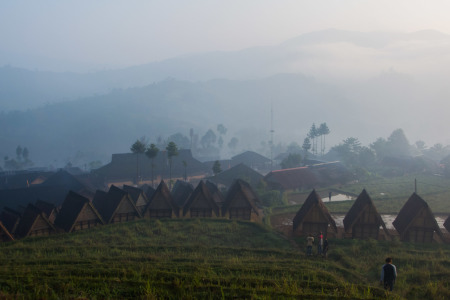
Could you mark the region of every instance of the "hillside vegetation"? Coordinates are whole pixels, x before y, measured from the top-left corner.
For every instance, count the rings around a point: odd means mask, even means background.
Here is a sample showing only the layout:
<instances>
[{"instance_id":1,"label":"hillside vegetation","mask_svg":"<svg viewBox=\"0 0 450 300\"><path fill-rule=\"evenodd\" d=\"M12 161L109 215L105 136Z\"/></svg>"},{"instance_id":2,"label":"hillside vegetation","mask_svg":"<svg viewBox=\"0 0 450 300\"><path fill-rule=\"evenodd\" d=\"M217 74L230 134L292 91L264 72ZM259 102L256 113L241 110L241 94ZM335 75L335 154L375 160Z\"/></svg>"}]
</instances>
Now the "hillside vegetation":
<instances>
[{"instance_id":1,"label":"hillside vegetation","mask_svg":"<svg viewBox=\"0 0 450 300\"><path fill-rule=\"evenodd\" d=\"M399 276L394 292L389 296L396 299L450 298L448 283L450 276L450 247L446 245L411 245L398 242L385 242L349 240L330 240L330 250L328 259L305 256L303 239L288 240L260 224L222 220L193 219L144 220L122 224L110 225L83 232L57 235L43 238L29 238L19 241L0 244L0 298L145 298L149 299L164 298L182 299L199 298L252 298L353 299L384 299L387 295L378 283L379 271L386 256L391 255L398 269Z\"/></svg>"}]
</instances>

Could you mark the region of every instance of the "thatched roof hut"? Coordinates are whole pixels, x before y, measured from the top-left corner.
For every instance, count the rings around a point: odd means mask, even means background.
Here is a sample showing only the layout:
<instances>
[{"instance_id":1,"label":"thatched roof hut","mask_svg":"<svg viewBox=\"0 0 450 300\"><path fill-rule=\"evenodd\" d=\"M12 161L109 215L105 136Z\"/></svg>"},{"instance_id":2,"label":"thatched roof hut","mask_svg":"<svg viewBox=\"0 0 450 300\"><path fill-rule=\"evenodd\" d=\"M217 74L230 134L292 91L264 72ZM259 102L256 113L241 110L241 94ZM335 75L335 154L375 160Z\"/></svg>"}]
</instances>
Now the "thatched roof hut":
<instances>
[{"instance_id":1,"label":"thatched roof hut","mask_svg":"<svg viewBox=\"0 0 450 300\"><path fill-rule=\"evenodd\" d=\"M47 236L56 233L56 230L52 223L49 220L44 212L33 204L28 204L20 221L15 232L16 238L23 238L31 236Z\"/></svg>"},{"instance_id":2,"label":"thatched roof hut","mask_svg":"<svg viewBox=\"0 0 450 300\"><path fill-rule=\"evenodd\" d=\"M249 220L256 221L260 220L260 214L256 205L258 199L256 195L249 184L241 179L237 179L233 184L228 192L224 203L222 209L222 216L231 219Z\"/></svg>"},{"instance_id":3,"label":"thatched roof hut","mask_svg":"<svg viewBox=\"0 0 450 300\"><path fill-rule=\"evenodd\" d=\"M320 196L319 196L314 189L309 195L297 213L293 220L293 230L294 234L298 235L317 234L321 231L325 237L330 234L337 235L337 227L335 222L325 205L324 205Z\"/></svg>"},{"instance_id":4,"label":"thatched roof hut","mask_svg":"<svg viewBox=\"0 0 450 300\"><path fill-rule=\"evenodd\" d=\"M127 185L123 185L123 190L128 193L131 198L131 199L140 212L141 213L143 213L149 201L146 195L142 189L135 187Z\"/></svg>"},{"instance_id":5,"label":"thatched roof hut","mask_svg":"<svg viewBox=\"0 0 450 300\"><path fill-rule=\"evenodd\" d=\"M444 224L443 224L445 229L449 232L450 232L450 216L445 220Z\"/></svg>"},{"instance_id":6,"label":"thatched roof hut","mask_svg":"<svg viewBox=\"0 0 450 300\"><path fill-rule=\"evenodd\" d=\"M219 207L213 198L209 190L204 182L200 180L200 182L196 188L187 201L183 209L183 216L188 217L220 217L220 211Z\"/></svg>"},{"instance_id":7,"label":"thatched roof hut","mask_svg":"<svg viewBox=\"0 0 450 300\"><path fill-rule=\"evenodd\" d=\"M217 204L219 207L220 208L222 207L225 201L224 197L218 187L214 182L207 180L206 183L205 183L213 199Z\"/></svg>"},{"instance_id":8,"label":"thatched roof hut","mask_svg":"<svg viewBox=\"0 0 450 300\"><path fill-rule=\"evenodd\" d=\"M123 222L135 220L141 217L141 213L135 205L131 198L127 192L111 184L109 191L105 193L101 191L97 191L94 199L93 204L102 217L106 224Z\"/></svg>"},{"instance_id":9,"label":"thatched roof hut","mask_svg":"<svg viewBox=\"0 0 450 300\"><path fill-rule=\"evenodd\" d=\"M8 207L4 207L0 215L0 220L3 224L10 234L14 235L14 233L20 221L21 217L21 213Z\"/></svg>"},{"instance_id":10,"label":"thatched roof hut","mask_svg":"<svg viewBox=\"0 0 450 300\"><path fill-rule=\"evenodd\" d=\"M192 184L188 182L185 181L177 180L174 185L173 189L172 190L172 197L175 203L178 207L183 207L187 200L194 190L194 188Z\"/></svg>"},{"instance_id":11,"label":"thatched roof hut","mask_svg":"<svg viewBox=\"0 0 450 300\"><path fill-rule=\"evenodd\" d=\"M101 216L96 209L88 199L70 190L63 203L60 211L55 220L54 225L59 228L60 228L66 232L70 232L92 228L101 225L105 224Z\"/></svg>"},{"instance_id":12,"label":"thatched roof hut","mask_svg":"<svg viewBox=\"0 0 450 300\"><path fill-rule=\"evenodd\" d=\"M415 193L413 193L402 208L393 223L393 225L400 235L400 239L403 241L422 243L431 243L434 239L435 232L440 237L442 241L444 240L443 236L435 217L428 205L422 198Z\"/></svg>"},{"instance_id":13,"label":"thatched roof hut","mask_svg":"<svg viewBox=\"0 0 450 300\"><path fill-rule=\"evenodd\" d=\"M54 204L41 200L37 200L39 201L36 201L35 206L41 210L45 214L49 221L53 224L57 214L59 210L57 208Z\"/></svg>"},{"instance_id":14,"label":"thatched roof hut","mask_svg":"<svg viewBox=\"0 0 450 300\"><path fill-rule=\"evenodd\" d=\"M5 242L14 240L13 236L10 233L7 229L0 220L0 240L1 242Z\"/></svg>"},{"instance_id":15,"label":"thatched roof hut","mask_svg":"<svg viewBox=\"0 0 450 300\"><path fill-rule=\"evenodd\" d=\"M151 197L147 206L144 211L143 216L145 218L173 218L179 216L179 210L178 206L174 202L172 196L167 186L164 181L161 181L156 190Z\"/></svg>"},{"instance_id":16,"label":"thatched roof hut","mask_svg":"<svg viewBox=\"0 0 450 300\"><path fill-rule=\"evenodd\" d=\"M346 236L359 239L368 239L366 238L379 239L390 236L385 224L365 189L362 191L346 215L343 221ZM382 227L384 235L380 235L380 227Z\"/></svg>"}]
</instances>

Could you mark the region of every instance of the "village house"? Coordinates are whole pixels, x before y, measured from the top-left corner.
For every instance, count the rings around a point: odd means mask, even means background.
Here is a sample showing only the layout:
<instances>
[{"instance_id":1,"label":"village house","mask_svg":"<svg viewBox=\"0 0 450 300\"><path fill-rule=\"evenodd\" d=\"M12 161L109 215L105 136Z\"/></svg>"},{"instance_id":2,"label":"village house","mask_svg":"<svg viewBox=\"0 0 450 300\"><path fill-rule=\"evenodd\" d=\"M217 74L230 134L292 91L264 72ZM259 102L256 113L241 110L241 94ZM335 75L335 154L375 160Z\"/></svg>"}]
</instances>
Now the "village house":
<instances>
[{"instance_id":1,"label":"village house","mask_svg":"<svg viewBox=\"0 0 450 300\"><path fill-rule=\"evenodd\" d=\"M112 184L120 186L125 184L129 185L145 183L151 184L152 180L152 160L144 154L128 153L114 154L110 163L100 168L93 171L93 176L100 178L108 186ZM177 156L172 157L172 179L178 178L183 179L186 172L189 177L204 177L208 172L205 167L205 165L193 157L190 149L179 149ZM156 157L153 160L153 179L158 182L169 177L169 167L167 151L163 150L158 152Z\"/></svg>"},{"instance_id":2,"label":"village house","mask_svg":"<svg viewBox=\"0 0 450 300\"><path fill-rule=\"evenodd\" d=\"M261 219L262 210L259 210L256 204L259 200L248 183L238 178L233 184L229 190L226 197L225 201L222 207L222 216L226 218L233 219L245 220L254 221L260 221Z\"/></svg>"},{"instance_id":3,"label":"village house","mask_svg":"<svg viewBox=\"0 0 450 300\"><path fill-rule=\"evenodd\" d=\"M336 237L338 232L336 224L325 205L324 205L320 196L319 196L314 189L309 195L293 219L293 231L294 235L307 235L309 234L318 235L321 231L325 238L331 236Z\"/></svg>"},{"instance_id":4,"label":"village house","mask_svg":"<svg viewBox=\"0 0 450 300\"><path fill-rule=\"evenodd\" d=\"M47 236L56 233L56 230L52 223L49 220L44 212L33 204L28 204L16 229L14 234L16 238L23 238L31 236Z\"/></svg>"},{"instance_id":5,"label":"village house","mask_svg":"<svg viewBox=\"0 0 450 300\"><path fill-rule=\"evenodd\" d=\"M100 214L105 224L116 223L131 221L138 219L142 217L141 213L134 203L129 194L125 191L111 184L110 190L106 193L102 191L97 191L93 201L94 206Z\"/></svg>"},{"instance_id":6,"label":"village house","mask_svg":"<svg viewBox=\"0 0 450 300\"><path fill-rule=\"evenodd\" d=\"M156 190L151 197L147 206L144 211L143 216L145 218L158 218L156 219L165 218L175 218L179 216L179 207L176 205L168 188L164 181L161 181Z\"/></svg>"},{"instance_id":7,"label":"village house","mask_svg":"<svg viewBox=\"0 0 450 300\"><path fill-rule=\"evenodd\" d=\"M0 242L2 242L13 241L14 239L13 237L0 220Z\"/></svg>"},{"instance_id":8,"label":"village house","mask_svg":"<svg viewBox=\"0 0 450 300\"><path fill-rule=\"evenodd\" d=\"M406 242L425 243L430 243L434 241L442 242L444 239L443 235L435 218L428 205L420 196L415 193L413 193L404 205L397 216L393 223L393 225L400 235L401 240Z\"/></svg>"},{"instance_id":9,"label":"village house","mask_svg":"<svg viewBox=\"0 0 450 300\"><path fill-rule=\"evenodd\" d=\"M66 197L58 214L55 220L54 225L59 228L66 232L70 232L88 229L93 228L97 226L105 224L101 216L93 205L88 198L82 196L72 191L70 191Z\"/></svg>"},{"instance_id":10,"label":"village house","mask_svg":"<svg viewBox=\"0 0 450 300\"><path fill-rule=\"evenodd\" d=\"M209 177L208 179L218 185L224 186L228 189L233 184L234 180L239 179L245 180L247 182L252 186L256 186L262 179L263 181L264 176L260 174L260 173L249 167L243 163L240 163L227 170L222 171L214 176Z\"/></svg>"},{"instance_id":11,"label":"village house","mask_svg":"<svg viewBox=\"0 0 450 300\"><path fill-rule=\"evenodd\" d=\"M183 208L183 217L193 218L198 217L206 218L216 217L220 217L220 208L214 200L209 190L204 182L200 181L194 191L190 196Z\"/></svg>"},{"instance_id":12,"label":"village house","mask_svg":"<svg viewBox=\"0 0 450 300\"><path fill-rule=\"evenodd\" d=\"M390 235L385 224L365 189L362 191L346 215L343 221L345 233L345 237L350 237L356 239L367 239L371 238L376 240L381 239L386 240Z\"/></svg>"},{"instance_id":13,"label":"village house","mask_svg":"<svg viewBox=\"0 0 450 300\"><path fill-rule=\"evenodd\" d=\"M142 215L149 201L146 195L142 189L135 187L127 185L124 185L122 189L126 192L128 193L131 198L131 199Z\"/></svg>"},{"instance_id":14,"label":"village house","mask_svg":"<svg viewBox=\"0 0 450 300\"><path fill-rule=\"evenodd\" d=\"M192 184L188 182L180 180L177 180L174 185L172 189L172 197L175 204L179 207L183 207L191 194L194 190L194 188Z\"/></svg>"},{"instance_id":15,"label":"village house","mask_svg":"<svg viewBox=\"0 0 450 300\"><path fill-rule=\"evenodd\" d=\"M21 213L8 207L4 207L0 215L0 220L9 233L13 235L20 221L21 217Z\"/></svg>"}]
</instances>

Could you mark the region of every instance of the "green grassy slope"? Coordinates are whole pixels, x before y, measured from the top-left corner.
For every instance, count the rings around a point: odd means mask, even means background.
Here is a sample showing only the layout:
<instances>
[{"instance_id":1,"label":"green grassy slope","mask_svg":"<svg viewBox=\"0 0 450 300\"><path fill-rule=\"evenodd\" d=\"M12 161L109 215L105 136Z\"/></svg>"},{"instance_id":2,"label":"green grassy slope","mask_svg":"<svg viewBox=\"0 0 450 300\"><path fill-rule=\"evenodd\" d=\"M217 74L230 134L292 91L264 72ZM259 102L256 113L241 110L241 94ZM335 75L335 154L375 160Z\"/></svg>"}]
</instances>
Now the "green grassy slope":
<instances>
[{"instance_id":1,"label":"green grassy slope","mask_svg":"<svg viewBox=\"0 0 450 300\"><path fill-rule=\"evenodd\" d=\"M149 299L164 298L182 299L199 298L248 298L263 299L267 298L340 299L379 299L387 296L377 283L379 270L386 255L392 255L399 272L399 278L392 298L450 298L450 247L442 245L415 246L397 242L385 243L370 241L330 240L330 258L305 257L303 239L288 240L258 224L223 220L190 219L157 221L146 220L100 227L89 231L38 238L30 238L13 242L0 244L0 297L13 298L145 298Z\"/></svg>"}]
</instances>

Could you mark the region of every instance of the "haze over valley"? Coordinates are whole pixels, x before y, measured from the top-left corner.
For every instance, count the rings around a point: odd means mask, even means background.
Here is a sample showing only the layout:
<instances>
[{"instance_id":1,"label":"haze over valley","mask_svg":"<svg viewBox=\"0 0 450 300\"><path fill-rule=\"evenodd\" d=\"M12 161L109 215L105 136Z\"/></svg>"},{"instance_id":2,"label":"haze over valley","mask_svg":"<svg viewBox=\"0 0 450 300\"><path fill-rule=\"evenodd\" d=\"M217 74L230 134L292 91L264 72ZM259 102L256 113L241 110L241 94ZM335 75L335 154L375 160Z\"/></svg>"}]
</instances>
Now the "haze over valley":
<instances>
[{"instance_id":1,"label":"haze over valley","mask_svg":"<svg viewBox=\"0 0 450 300\"><path fill-rule=\"evenodd\" d=\"M268 156L267 143L271 140L270 129L274 130L274 144L286 146L292 142L302 143L312 123L326 122L332 131L327 139L328 149L349 137L356 137L366 146L380 137L387 138L395 129L402 128L411 144L422 139L428 148L437 143L450 145L447 112L450 91L446 81L450 68L450 35L423 24L419 27L368 28L345 25L346 29L324 22L320 31L318 25L307 32L302 28L296 36L291 29L283 33L284 40L271 38L272 43L257 41L253 44L243 43L218 51L204 45L203 50L191 48L183 54L174 50L148 56L147 61L126 61L126 54L112 63L100 62L96 65L88 63L73 63L61 53L55 56L31 55L31 50L13 51L14 44L0 46L0 105L0 157L13 156L18 145L27 146L36 166L61 166L78 158L80 164L95 160L108 161L112 153L128 152L132 142L141 137L153 142L180 133L188 137L191 127L200 138L209 129L223 123L228 130L225 143L235 136L240 142L234 151L225 148L219 153L223 159L243 150L254 150ZM111 53L105 52L105 59L115 53L116 49L111 49ZM38 45L42 55L44 45ZM56 42L57 48L64 47Z\"/></svg>"}]
</instances>

